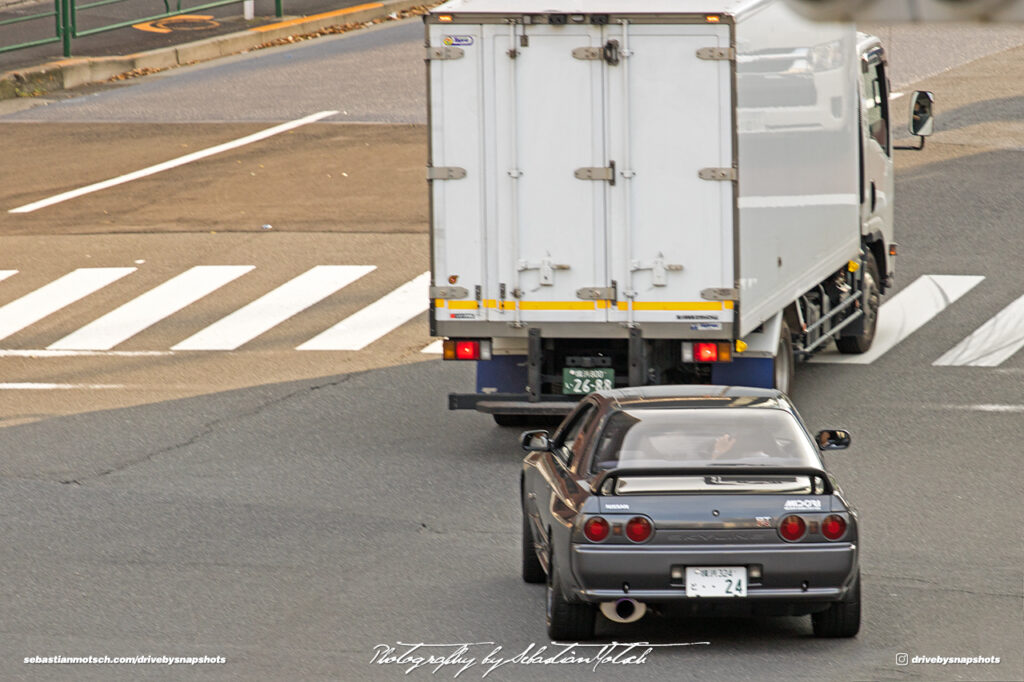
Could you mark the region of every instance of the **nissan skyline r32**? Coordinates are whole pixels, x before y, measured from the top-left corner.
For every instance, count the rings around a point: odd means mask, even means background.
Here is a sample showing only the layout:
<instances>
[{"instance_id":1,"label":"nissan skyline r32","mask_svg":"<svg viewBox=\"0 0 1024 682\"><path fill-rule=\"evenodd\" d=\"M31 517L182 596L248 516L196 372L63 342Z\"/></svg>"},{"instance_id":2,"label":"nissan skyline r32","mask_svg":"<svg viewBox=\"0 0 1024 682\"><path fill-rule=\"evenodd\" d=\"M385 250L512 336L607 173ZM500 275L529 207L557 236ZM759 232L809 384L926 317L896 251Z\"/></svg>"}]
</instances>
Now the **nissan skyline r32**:
<instances>
[{"instance_id":1,"label":"nissan skyline r32","mask_svg":"<svg viewBox=\"0 0 1024 682\"><path fill-rule=\"evenodd\" d=\"M530 453L524 460L521 481L523 521L522 574L526 583L546 583L547 634L556 641L593 639L598 612L614 622L628 623L640 619L648 610L695 615L811 615L814 634L820 637L853 637L860 625L860 585L857 516L824 465L819 451L847 448L851 439L845 430L825 430L812 437L788 398L778 390L712 386L661 386L601 391L587 396L550 436L547 431L523 432L520 445Z\"/></svg>"}]
</instances>

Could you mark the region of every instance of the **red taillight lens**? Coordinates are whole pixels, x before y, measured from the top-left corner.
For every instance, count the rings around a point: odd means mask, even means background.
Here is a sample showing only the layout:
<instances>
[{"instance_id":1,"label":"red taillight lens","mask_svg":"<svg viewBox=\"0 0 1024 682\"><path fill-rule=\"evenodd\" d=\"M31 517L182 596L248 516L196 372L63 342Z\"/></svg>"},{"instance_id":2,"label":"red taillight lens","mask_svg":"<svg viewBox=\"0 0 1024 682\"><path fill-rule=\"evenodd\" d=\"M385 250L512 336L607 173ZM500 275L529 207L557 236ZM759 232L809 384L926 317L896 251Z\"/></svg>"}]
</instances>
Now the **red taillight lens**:
<instances>
[{"instance_id":1,"label":"red taillight lens","mask_svg":"<svg viewBox=\"0 0 1024 682\"><path fill-rule=\"evenodd\" d=\"M480 358L480 341L457 341L455 351L456 360L475 360Z\"/></svg>"},{"instance_id":2,"label":"red taillight lens","mask_svg":"<svg viewBox=\"0 0 1024 682\"><path fill-rule=\"evenodd\" d=\"M800 539L805 535L807 528L805 521L799 516L790 515L781 520L779 527L779 532L782 538L788 541L796 541Z\"/></svg>"},{"instance_id":3,"label":"red taillight lens","mask_svg":"<svg viewBox=\"0 0 1024 682\"><path fill-rule=\"evenodd\" d=\"M831 515L822 520L821 530L822 534L829 540L837 540L843 536L846 530L847 524L845 520L841 517L836 515Z\"/></svg>"},{"instance_id":4,"label":"red taillight lens","mask_svg":"<svg viewBox=\"0 0 1024 682\"><path fill-rule=\"evenodd\" d=\"M586 522L584 526L584 534L591 542L600 542L607 538L610 533L610 526L608 522L601 517L593 517Z\"/></svg>"},{"instance_id":5,"label":"red taillight lens","mask_svg":"<svg viewBox=\"0 0 1024 682\"><path fill-rule=\"evenodd\" d=\"M716 343L701 342L694 344L694 358L696 362L714 362L718 361L718 348Z\"/></svg>"},{"instance_id":6,"label":"red taillight lens","mask_svg":"<svg viewBox=\"0 0 1024 682\"><path fill-rule=\"evenodd\" d=\"M642 542L647 540L651 536L653 529L649 520L643 517L634 517L627 522L625 528L625 534L632 542Z\"/></svg>"}]
</instances>

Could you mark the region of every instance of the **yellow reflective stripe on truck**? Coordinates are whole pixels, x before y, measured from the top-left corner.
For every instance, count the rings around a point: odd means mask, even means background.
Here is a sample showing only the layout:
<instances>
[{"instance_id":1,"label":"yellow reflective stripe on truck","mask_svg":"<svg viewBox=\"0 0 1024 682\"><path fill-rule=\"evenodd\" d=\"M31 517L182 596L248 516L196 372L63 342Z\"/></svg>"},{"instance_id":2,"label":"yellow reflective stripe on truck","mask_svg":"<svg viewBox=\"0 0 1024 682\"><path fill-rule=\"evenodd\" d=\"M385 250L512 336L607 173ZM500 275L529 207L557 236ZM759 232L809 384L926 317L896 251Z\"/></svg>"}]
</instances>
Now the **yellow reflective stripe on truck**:
<instances>
[{"instance_id":1,"label":"yellow reflective stripe on truck","mask_svg":"<svg viewBox=\"0 0 1024 682\"><path fill-rule=\"evenodd\" d=\"M629 302L619 301L614 304L606 300L596 301L519 301L519 309L537 311L584 310L606 310L611 307L621 311L629 311ZM645 312L708 311L734 310L734 301L668 302L655 302L635 301L632 310ZM480 308L494 309L512 311L516 309L516 301L499 301L492 299L483 300L482 304L475 301L447 301L443 299L435 299L435 307L463 310L474 310Z\"/></svg>"}]
</instances>

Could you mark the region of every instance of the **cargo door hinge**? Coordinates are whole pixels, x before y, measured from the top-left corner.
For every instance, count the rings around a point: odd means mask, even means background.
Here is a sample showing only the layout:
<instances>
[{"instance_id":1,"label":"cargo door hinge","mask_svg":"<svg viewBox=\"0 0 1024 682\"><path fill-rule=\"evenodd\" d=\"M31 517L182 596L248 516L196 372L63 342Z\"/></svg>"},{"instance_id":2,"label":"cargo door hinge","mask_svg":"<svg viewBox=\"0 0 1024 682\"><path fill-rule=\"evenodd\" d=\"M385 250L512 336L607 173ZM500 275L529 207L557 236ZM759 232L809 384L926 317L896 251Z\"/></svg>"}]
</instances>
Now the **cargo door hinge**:
<instances>
[{"instance_id":1,"label":"cargo door hinge","mask_svg":"<svg viewBox=\"0 0 1024 682\"><path fill-rule=\"evenodd\" d=\"M467 174L466 169L460 167L450 166L441 166L437 167L427 167L427 180L455 180L465 178Z\"/></svg>"},{"instance_id":2,"label":"cargo door hinge","mask_svg":"<svg viewBox=\"0 0 1024 682\"><path fill-rule=\"evenodd\" d=\"M697 49L696 55L699 59L713 61L733 61L736 57L736 52L734 48L708 47Z\"/></svg>"},{"instance_id":3,"label":"cargo door hinge","mask_svg":"<svg viewBox=\"0 0 1024 682\"><path fill-rule=\"evenodd\" d=\"M610 65L618 65L620 61L620 57L625 56L620 49L620 43L616 40L609 40L605 45L597 47L580 47L572 50L572 55L575 59L586 60L604 61Z\"/></svg>"},{"instance_id":4,"label":"cargo door hinge","mask_svg":"<svg viewBox=\"0 0 1024 682\"><path fill-rule=\"evenodd\" d=\"M577 290L576 293L577 298L584 300L606 300L613 301L617 300L616 286L610 286L608 287L584 287Z\"/></svg>"},{"instance_id":5,"label":"cargo door hinge","mask_svg":"<svg viewBox=\"0 0 1024 682\"><path fill-rule=\"evenodd\" d=\"M704 168L697 173L701 179L711 181L735 181L739 178L736 168Z\"/></svg>"},{"instance_id":6,"label":"cargo door hinge","mask_svg":"<svg viewBox=\"0 0 1024 682\"><path fill-rule=\"evenodd\" d=\"M523 260L519 260L517 268L519 272L530 270L539 270L540 274L540 284L544 286L554 286L554 270L569 270L570 266L566 264L553 264L550 258L545 258L538 262L530 262Z\"/></svg>"},{"instance_id":7,"label":"cargo door hinge","mask_svg":"<svg viewBox=\"0 0 1024 682\"><path fill-rule=\"evenodd\" d=\"M606 167L582 167L575 170L574 175L577 179L586 180L608 181L611 185L615 186L615 174L616 166L615 161L610 161L610 165Z\"/></svg>"},{"instance_id":8,"label":"cargo door hinge","mask_svg":"<svg viewBox=\"0 0 1024 682\"><path fill-rule=\"evenodd\" d=\"M448 60L459 59L463 57L465 53L462 48L453 46L444 46L440 47L427 47L425 61L438 60Z\"/></svg>"},{"instance_id":9,"label":"cargo door hinge","mask_svg":"<svg viewBox=\"0 0 1024 682\"><path fill-rule=\"evenodd\" d=\"M738 289L734 288L709 288L701 291L701 297L706 300L715 301L736 301L739 297Z\"/></svg>"},{"instance_id":10,"label":"cargo door hinge","mask_svg":"<svg viewBox=\"0 0 1024 682\"><path fill-rule=\"evenodd\" d=\"M454 299L462 299L467 297L469 293L467 288L459 286L431 286L429 290L429 297L433 299L443 299L447 300Z\"/></svg>"},{"instance_id":11,"label":"cargo door hinge","mask_svg":"<svg viewBox=\"0 0 1024 682\"><path fill-rule=\"evenodd\" d=\"M652 271L652 285L661 287L667 286L667 272L680 272L685 268L680 264L666 264L664 259L663 254L659 253L657 258L649 263L644 263L635 260L631 262L631 272L644 271L648 270Z\"/></svg>"}]
</instances>

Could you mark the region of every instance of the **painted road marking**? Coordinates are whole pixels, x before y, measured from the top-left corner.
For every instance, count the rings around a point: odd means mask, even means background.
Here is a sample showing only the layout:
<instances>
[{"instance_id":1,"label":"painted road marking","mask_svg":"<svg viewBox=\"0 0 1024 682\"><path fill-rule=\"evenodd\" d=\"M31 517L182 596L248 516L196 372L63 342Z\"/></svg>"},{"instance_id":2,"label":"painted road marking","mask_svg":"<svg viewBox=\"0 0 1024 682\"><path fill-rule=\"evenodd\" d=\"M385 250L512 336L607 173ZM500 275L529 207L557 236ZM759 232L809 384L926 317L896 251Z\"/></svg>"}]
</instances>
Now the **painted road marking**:
<instances>
[{"instance_id":1,"label":"painted road marking","mask_svg":"<svg viewBox=\"0 0 1024 682\"><path fill-rule=\"evenodd\" d=\"M377 339L390 332L429 308L428 290L430 283L430 273L426 272L299 346L296 350L360 350Z\"/></svg>"},{"instance_id":2,"label":"painted road marking","mask_svg":"<svg viewBox=\"0 0 1024 682\"><path fill-rule=\"evenodd\" d=\"M443 354L443 339L438 339L421 350L421 353L428 354Z\"/></svg>"},{"instance_id":3,"label":"painted road marking","mask_svg":"<svg viewBox=\"0 0 1024 682\"><path fill-rule=\"evenodd\" d=\"M51 350L108 350L246 273L252 270L255 266L196 266L156 287L47 347Z\"/></svg>"},{"instance_id":4,"label":"painted road marking","mask_svg":"<svg viewBox=\"0 0 1024 682\"><path fill-rule=\"evenodd\" d=\"M165 34L175 31L199 31L219 27L220 23L214 19L213 15L179 15L172 17L168 17L133 25L132 28L142 31Z\"/></svg>"},{"instance_id":5,"label":"painted road marking","mask_svg":"<svg viewBox=\"0 0 1024 682\"><path fill-rule=\"evenodd\" d=\"M809 363L871 364L985 279L981 276L923 275L902 290L880 307L875 339L869 352L858 355L843 355L834 350L821 353L811 358Z\"/></svg>"},{"instance_id":6,"label":"painted road marking","mask_svg":"<svg viewBox=\"0 0 1024 682\"><path fill-rule=\"evenodd\" d=\"M315 20L341 16L364 10L374 9L383 7L383 3L375 2L355 6L314 15L306 16L265 25L249 29L250 31L259 32L265 32L274 30L280 28L302 24Z\"/></svg>"},{"instance_id":7,"label":"painted road marking","mask_svg":"<svg viewBox=\"0 0 1024 682\"><path fill-rule=\"evenodd\" d=\"M114 178L73 190L42 200L9 210L9 213L28 213L94 192L129 182L255 142L271 137L336 114L339 111L331 110L321 112L293 121L278 125L239 139L182 156L172 160Z\"/></svg>"},{"instance_id":8,"label":"painted road marking","mask_svg":"<svg viewBox=\"0 0 1024 682\"><path fill-rule=\"evenodd\" d=\"M0 270L0 281L4 280L18 273L18 270Z\"/></svg>"},{"instance_id":9,"label":"painted road marking","mask_svg":"<svg viewBox=\"0 0 1024 682\"><path fill-rule=\"evenodd\" d=\"M5 338L131 273L135 271L134 267L113 268L79 268L18 299L0 307L0 339Z\"/></svg>"},{"instance_id":10,"label":"painted road marking","mask_svg":"<svg viewBox=\"0 0 1024 682\"><path fill-rule=\"evenodd\" d=\"M323 265L315 267L172 347L172 350L233 350L374 270L377 266L331 266Z\"/></svg>"},{"instance_id":11,"label":"painted road marking","mask_svg":"<svg viewBox=\"0 0 1024 682\"><path fill-rule=\"evenodd\" d=\"M1024 345L1024 295L1001 311L953 348L931 364L938 366L961 366L996 367L1019 351Z\"/></svg>"}]
</instances>

